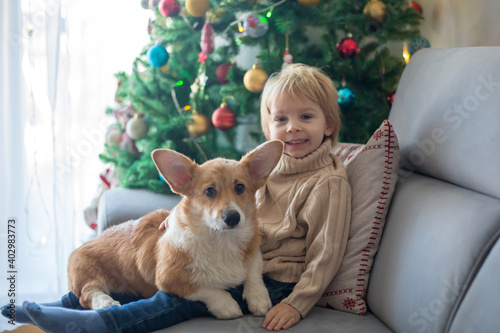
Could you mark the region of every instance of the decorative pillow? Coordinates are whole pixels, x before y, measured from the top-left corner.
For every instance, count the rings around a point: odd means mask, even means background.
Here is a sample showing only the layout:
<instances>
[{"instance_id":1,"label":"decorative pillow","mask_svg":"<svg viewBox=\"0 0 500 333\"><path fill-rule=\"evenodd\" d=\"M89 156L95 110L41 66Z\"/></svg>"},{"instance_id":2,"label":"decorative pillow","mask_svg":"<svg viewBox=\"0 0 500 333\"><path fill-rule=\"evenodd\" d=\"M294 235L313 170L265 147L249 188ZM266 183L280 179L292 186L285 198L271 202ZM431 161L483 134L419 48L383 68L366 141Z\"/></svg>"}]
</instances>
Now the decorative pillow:
<instances>
[{"instance_id":1,"label":"decorative pillow","mask_svg":"<svg viewBox=\"0 0 500 333\"><path fill-rule=\"evenodd\" d=\"M361 151L362 151L365 146L366 145L361 144L343 143L339 143L332 149L332 153L339 157L345 166L348 160L352 159L355 156Z\"/></svg>"},{"instance_id":2,"label":"decorative pillow","mask_svg":"<svg viewBox=\"0 0 500 333\"><path fill-rule=\"evenodd\" d=\"M380 127L372 136L366 145L348 144L339 143L332 152L343 160L351 187L352 195L352 207L351 222L347 247L344 257L339 270L316 305L362 315L366 313L367 309L365 299L369 276L375 255L378 249L387 212L397 180L399 161L399 145L391 124L386 119Z\"/></svg>"}]
</instances>

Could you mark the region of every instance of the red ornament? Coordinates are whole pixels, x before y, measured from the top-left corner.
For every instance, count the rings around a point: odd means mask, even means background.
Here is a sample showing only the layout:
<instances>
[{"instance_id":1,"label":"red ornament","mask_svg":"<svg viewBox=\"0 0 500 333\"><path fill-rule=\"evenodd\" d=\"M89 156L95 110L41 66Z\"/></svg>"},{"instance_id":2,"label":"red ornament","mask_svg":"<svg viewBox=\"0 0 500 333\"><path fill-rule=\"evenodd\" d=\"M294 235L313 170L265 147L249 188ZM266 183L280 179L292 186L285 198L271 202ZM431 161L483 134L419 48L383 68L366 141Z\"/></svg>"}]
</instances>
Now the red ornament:
<instances>
[{"instance_id":1,"label":"red ornament","mask_svg":"<svg viewBox=\"0 0 500 333\"><path fill-rule=\"evenodd\" d=\"M235 112L229 109L225 103L222 103L220 108L216 109L212 115L212 122L215 127L220 130L228 130L234 127L236 123L236 117Z\"/></svg>"},{"instance_id":2,"label":"red ornament","mask_svg":"<svg viewBox=\"0 0 500 333\"><path fill-rule=\"evenodd\" d=\"M358 44L354 39L350 37L348 37L341 39L337 44L337 50L340 56L345 59L352 59L359 53L360 49Z\"/></svg>"},{"instance_id":3,"label":"red ornament","mask_svg":"<svg viewBox=\"0 0 500 333\"><path fill-rule=\"evenodd\" d=\"M232 65L230 62L225 62L218 66L217 70L216 71L216 75L217 79L221 84L225 84L229 83L229 81L227 77L229 71Z\"/></svg>"},{"instance_id":4,"label":"red ornament","mask_svg":"<svg viewBox=\"0 0 500 333\"><path fill-rule=\"evenodd\" d=\"M421 13L419 14L423 14L423 10L420 4L416 2L412 1L411 6L413 8L419 12Z\"/></svg>"},{"instance_id":5,"label":"red ornament","mask_svg":"<svg viewBox=\"0 0 500 333\"><path fill-rule=\"evenodd\" d=\"M395 96L396 91L395 93L395 91L391 93L387 98L388 103L390 107L392 107Z\"/></svg>"},{"instance_id":6,"label":"red ornament","mask_svg":"<svg viewBox=\"0 0 500 333\"><path fill-rule=\"evenodd\" d=\"M158 6L158 9L161 15L167 17L173 17L177 16L180 12L181 7L177 0L161 0Z\"/></svg>"}]
</instances>

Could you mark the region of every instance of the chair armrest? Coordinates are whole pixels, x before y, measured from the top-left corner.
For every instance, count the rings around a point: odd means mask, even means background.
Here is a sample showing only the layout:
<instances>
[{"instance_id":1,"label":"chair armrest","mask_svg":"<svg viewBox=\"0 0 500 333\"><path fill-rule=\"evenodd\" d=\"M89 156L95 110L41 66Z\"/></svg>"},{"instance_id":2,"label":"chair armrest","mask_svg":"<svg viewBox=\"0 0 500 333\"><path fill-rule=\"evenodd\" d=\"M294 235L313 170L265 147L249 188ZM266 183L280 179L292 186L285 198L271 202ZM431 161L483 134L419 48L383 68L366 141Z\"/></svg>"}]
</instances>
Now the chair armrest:
<instances>
[{"instance_id":1,"label":"chair armrest","mask_svg":"<svg viewBox=\"0 0 500 333\"><path fill-rule=\"evenodd\" d=\"M98 234L109 227L129 220L136 219L150 212L160 208L171 209L180 201L181 197L177 195L170 195L154 193L148 190L140 189L114 188L103 193L99 201L98 212Z\"/></svg>"}]
</instances>

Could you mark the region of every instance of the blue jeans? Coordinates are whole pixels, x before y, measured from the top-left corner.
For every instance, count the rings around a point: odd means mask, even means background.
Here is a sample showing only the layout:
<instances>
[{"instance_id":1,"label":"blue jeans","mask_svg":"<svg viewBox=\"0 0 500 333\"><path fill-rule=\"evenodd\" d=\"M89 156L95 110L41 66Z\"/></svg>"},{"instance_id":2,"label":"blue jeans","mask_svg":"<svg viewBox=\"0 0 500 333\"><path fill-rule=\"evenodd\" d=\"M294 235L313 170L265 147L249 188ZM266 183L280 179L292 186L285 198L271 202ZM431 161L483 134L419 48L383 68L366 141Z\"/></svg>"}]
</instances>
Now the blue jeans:
<instances>
[{"instance_id":1,"label":"blue jeans","mask_svg":"<svg viewBox=\"0 0 500 333\"><path fill-rule=\"evenodd\" d=\"M152 298L146 299L140 299L136 296L117 294L110 295L122 304L122 306L112 306L108 308L96 310L106 324L108 331L112 333L117 332L128 333L151 332L172 326L192 318L212 316L208 310L204 303L187 300L174 295L158 291ZM291 293L295 285L294 283L284 283L265 277L264 282L268 290L273 305L278 304ZM237 302L241 308L244 314L249 314L248 305L242 298L243 290L243 285L227 290ZM64 307L76 309L83 309L80 304L78 298L71 292L62 297Z\"/></svg>"}]
</instances>

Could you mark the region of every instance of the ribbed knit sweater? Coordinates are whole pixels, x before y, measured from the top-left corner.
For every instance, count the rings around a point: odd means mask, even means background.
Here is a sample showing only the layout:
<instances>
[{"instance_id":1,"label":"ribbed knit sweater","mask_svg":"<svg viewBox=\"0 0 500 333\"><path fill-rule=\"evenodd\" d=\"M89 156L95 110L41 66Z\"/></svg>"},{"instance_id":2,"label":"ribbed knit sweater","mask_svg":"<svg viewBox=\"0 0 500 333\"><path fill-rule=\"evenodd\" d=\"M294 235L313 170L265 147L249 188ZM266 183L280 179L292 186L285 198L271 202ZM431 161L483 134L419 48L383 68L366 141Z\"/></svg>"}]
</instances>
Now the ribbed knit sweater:
<instances>
[{"instance_id":1,"label":"ribbed knit sweater","mask_svg":"<svg viewBox=\"0 0 500 333\"><path fill-rule=\"evenodd\" d=\"M342 162L330 152L332 147L330 140L326 140L318 149L303 158L299 159L283 154L278 164L271 174L265 186L257 192L257 200L260 228L263 235L262 251L264 262L264 274L273 279L283 282L297 283L293 291L283 302L295 308L304 318L316 303L338 270L346 248L350 223L351 207L351 191Z\"/></svg>"}]
</instances>

